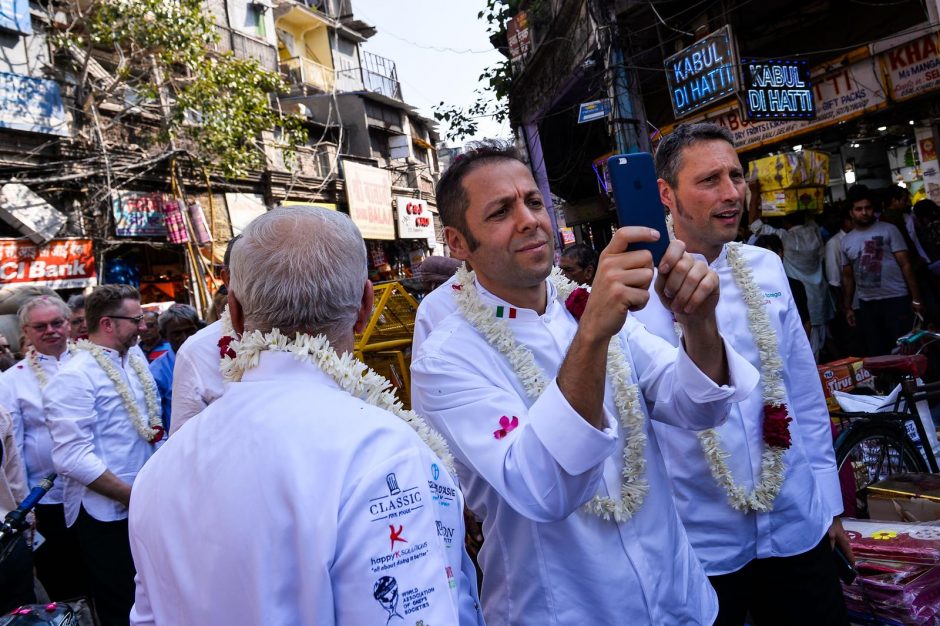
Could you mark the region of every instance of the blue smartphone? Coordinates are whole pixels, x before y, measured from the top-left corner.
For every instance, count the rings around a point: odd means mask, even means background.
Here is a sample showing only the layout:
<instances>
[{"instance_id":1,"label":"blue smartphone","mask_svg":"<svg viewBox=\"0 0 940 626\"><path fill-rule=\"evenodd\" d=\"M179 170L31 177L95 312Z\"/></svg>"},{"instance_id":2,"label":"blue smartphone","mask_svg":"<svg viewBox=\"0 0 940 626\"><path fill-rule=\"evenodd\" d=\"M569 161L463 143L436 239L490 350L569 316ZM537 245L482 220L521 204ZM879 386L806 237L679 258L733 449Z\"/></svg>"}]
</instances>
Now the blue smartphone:
<instances>
[{"instance_id":1,"label":"blue smartphone","mask_svg":"<svg viewBox=\"0 0 940 626\"><path fill-rule=\"evenodd\" d=\"M620 226L645 226L659 231L660 239L656 242L630 244L629 250L646 249L652 253L654 267L658 266L669 244L669 240L665 219L665 212L661 202L653 158L650 153L640 152L614 156L608 159L608 167Z\"/></svg>"}]
</instances>

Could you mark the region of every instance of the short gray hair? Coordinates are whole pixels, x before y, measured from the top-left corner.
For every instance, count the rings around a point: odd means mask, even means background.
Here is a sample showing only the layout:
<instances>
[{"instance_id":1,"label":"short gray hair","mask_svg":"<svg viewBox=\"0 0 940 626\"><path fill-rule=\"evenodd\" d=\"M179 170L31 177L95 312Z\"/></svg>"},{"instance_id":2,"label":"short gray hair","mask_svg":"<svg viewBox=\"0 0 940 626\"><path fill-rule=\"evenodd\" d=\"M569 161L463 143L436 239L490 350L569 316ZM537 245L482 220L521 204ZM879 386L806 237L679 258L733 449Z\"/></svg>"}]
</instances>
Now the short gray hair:
<instances>
[{"instance_id":1,"label":"short gray hair","mask_svg":"<svg viewBox=\"0 0 940 626\"><path fill-rule=\"evenodd\" d=\"M198 329L199 317L195 308L187 304L181 304L177 303L172 305L158 316L158 321L159 329L161 336L166 337L166 328L173 320L178 320L191 321Z\"/></svg>"},{"instance_id":2,"label":"short gray hair","mask_svg":"<svg viewBox=\"0 0 940 626\"><path fill-rule=\"evenodd\" d=\"M68 306L59 296L39 295L26 300L19 308L17 312L19 323L21 327L27 324L30 313L35 309L42 307L53 307L59 310L59 311L67 321L71 315L71 311Z\"/></svg>"},{"instance_id":3,"label":"short gray hair","mask_svg":"<svg viewBox=\"0 0 940 626\"><path fill-rule=\"evenodd\" d=\"M655 160L657 175L668 183L670 187L677 188L678 174L682 166L682 150L700 141L712 141L717 140L726 141L734 148L733 134L728 129L713 123L703 122L690 124L680 124L668 135L661 141L656 151Z\"/></svg>"},{"instance_id":4,"label":"short gray hair","mask_svg":"<svg viewBox=\"0 0 940 626\"><path fill-rule=\"evenodd\" d=\"M324 333L332 342L352 331L360 307L367 274L367 258L365 244L358 229L347 215L328 209L304 205L275 208L254 219L245 229L233 250L230 269L230 290L242 306L246 329L267 332L275 328L288 335L298 332Z\"/></svg>"},{"instance_id":5,"label":"short gray hair","mask_svg":"<svg viewBox=\"0 0 940 626\"><path fill-rule=\"evenodd\" d=\"M70 296L67 302L68 306L72 312L86 308L85 307L85 296L82 294L77 294Z\"/></svg>"}]
</instances>

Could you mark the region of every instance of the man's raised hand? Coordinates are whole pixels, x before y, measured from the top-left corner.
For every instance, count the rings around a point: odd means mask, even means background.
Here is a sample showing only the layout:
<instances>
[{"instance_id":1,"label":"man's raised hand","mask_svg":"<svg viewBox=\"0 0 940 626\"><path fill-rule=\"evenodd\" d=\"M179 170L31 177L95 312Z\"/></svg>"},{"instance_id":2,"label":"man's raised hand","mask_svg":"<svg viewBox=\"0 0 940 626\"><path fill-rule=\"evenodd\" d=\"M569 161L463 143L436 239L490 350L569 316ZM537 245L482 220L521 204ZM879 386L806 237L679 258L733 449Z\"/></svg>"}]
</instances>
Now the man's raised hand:
<instances>
[{"instance_id":1,"label":"man's raised hand","mask_svg":"<svg viewBox=\"0 0 940 626\"><path fill-rule=\"evenodd\" d=\"M649 299L648 290L653 277L652 255L647 250L629 250L630 244L656 241L659 237L658 231L645 227L623 227L616 231L611 241L600 255L590 296L580 321L580 330L595 340L608 339L621 330L625 322L627 312L642 309Z\"/></svg>"},{"instance_id":2,"label":"man's raised hand","mask_svg":"<svg viewBox=\"0 0 940 626\"><path fill-rule=\"evenodd\" d=\"M703 260L697 260L685 251L685 245L682 241L674 240L670 244L660 263L655 283L655 290L665 307L671 311L678 322L684 325L705 320L713 315L719 296L719 277Z\"/></svg>"}]
</instances>

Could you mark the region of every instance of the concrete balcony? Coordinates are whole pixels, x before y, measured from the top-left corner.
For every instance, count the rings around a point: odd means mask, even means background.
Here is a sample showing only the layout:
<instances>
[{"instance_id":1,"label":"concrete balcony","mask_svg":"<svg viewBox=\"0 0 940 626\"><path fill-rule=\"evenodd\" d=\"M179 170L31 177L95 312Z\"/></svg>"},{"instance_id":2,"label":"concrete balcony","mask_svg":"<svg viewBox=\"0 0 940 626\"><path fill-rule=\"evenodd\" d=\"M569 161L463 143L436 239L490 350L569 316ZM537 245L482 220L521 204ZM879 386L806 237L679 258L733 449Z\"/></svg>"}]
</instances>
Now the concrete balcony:
<instances>
[{"instance_id":1,"label":"concrete balcony","mask_svg":"<svg viewBox=\"0 0 940 626\"><path fill-rule=\"evenodd\" d=\"M325 92L333 91L336 79L334 70L309 59L301 57L294 57L280 62L280 69L282 73L288 76L292 84L311 86Z\"/></svg>"},{"instance_id":2,"label":"concrete balcony","mask_svg":"<svg viewBox=\"0 0 940 626\"><path fill-rule=\"evenodd\" d=\"M397 77L397 69L394 61L362 50L362 75L364 86L368 90L399 101L403 101L401 87Z\"/></svg>"}]
</instances>

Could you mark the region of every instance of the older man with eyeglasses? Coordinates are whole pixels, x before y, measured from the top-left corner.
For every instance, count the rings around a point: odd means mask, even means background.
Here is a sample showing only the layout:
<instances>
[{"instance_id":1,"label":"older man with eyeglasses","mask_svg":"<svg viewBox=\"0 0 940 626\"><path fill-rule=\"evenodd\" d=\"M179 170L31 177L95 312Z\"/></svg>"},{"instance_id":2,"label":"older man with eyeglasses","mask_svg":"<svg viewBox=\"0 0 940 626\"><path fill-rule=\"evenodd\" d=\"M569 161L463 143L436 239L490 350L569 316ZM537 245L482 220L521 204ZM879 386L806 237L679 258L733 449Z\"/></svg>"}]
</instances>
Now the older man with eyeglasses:
<instances>
[{"instance_id":1,"label":"older man with eyeglasses","mask_svg":"<svg viewBox=\"0 0 940 626\"><path fill-rule=\"evenodd\" d=\"M52 460L63 481L66 524L76 528L80 547L89 570L88 580L99 617L104 625L127 625L134 596L134 567L128 540L128 506L133 481L163 435L159 395L143 354L137 346L138 334L145 328L138 290L128 285L102 285L86 298L85 311L90 340L76 343L77 352L43 391L48 425L53 441Z\"/></svg>"},{"instance_id":2,"label":"older man with eyeglasses","mask_svg":"<svg viewBox=\"0 0 940 626\"><path fill-rule=\"evenodd\" d=\"M47 426L42 390L72 356L68 345L70 308L56 296L42 295L26 300L19 308L18 315L21 329L31 344L24 358L0 376L0 404L11 413L19 456L24 464L29 488L35 487L44 478L55 471L52 458L53 443ZM74 532L65 526L62 482L58 480L36 508L37 529L46 541L35 551L34 560L37 576L53 600L85 595L86 589L81 557Z\"/></svg>"}]
</instances>

